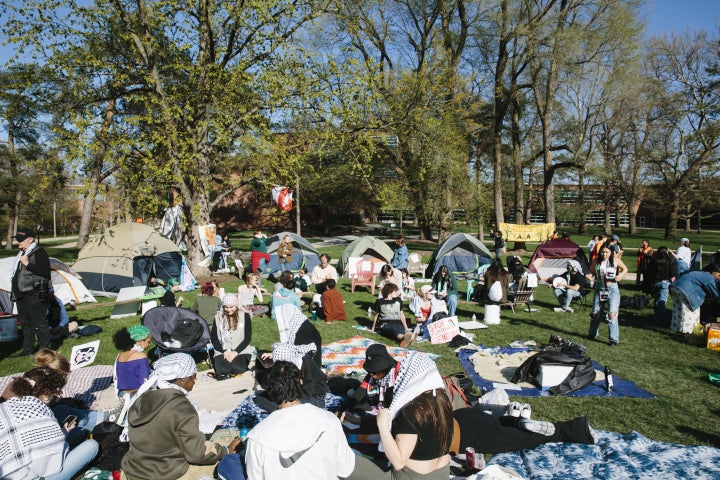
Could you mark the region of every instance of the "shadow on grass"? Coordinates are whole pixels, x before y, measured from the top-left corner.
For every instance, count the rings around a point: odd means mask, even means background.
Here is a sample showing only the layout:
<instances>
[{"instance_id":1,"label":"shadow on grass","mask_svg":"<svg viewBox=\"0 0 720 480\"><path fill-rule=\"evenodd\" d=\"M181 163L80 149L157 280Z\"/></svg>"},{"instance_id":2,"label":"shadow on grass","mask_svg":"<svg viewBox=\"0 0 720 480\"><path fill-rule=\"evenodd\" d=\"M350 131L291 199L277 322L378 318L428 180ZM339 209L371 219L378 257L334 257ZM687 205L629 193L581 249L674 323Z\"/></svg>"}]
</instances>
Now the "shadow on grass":
<instances>
[{"instance_id":1,"label":"shadow on grass","mask_svg":"<svg viewBox=\"0 0 720 480\"><path fill-rule=\"evenodd\" d=\"M703 432L693 428L684 426L676 427L677 431L685 434L690 435L699 441L705 444L711 445L716 448L720 447L720 435L716 435L705 432Z\"/></svg>"}]
</instances>

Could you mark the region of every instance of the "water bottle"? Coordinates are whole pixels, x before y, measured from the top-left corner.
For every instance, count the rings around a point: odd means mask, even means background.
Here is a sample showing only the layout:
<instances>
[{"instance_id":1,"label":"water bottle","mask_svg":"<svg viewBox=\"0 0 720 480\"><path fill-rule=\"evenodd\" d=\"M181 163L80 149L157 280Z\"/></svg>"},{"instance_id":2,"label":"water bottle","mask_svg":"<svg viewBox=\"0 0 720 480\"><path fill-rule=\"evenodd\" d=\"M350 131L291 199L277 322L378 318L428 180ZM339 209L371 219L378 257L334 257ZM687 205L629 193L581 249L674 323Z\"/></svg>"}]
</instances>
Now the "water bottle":
<instances>
[{"instance_id":1,"label":"water bottle","mask_svg":"<svg viewBox=\"0 0 720 480\"><path fill-rule=\"evenodd\" d=\"M370 319L372 318L372 308L370 307L368 307L367 312L367 318Z\"/></svg>"},{"instance_id":2,"label":"water bottle","mask_svg":"<svg viewBox=\"0 0 720 480\"><path fill-rule=\"evenodd\" d=\"M246 439L250 429L245 427L244 427L239 430L239 435L238 435L244 442Z\"/></svg>"},{"instance_id":3,"label":"water bottle","mask_svg":"<svg viewBox=\"0 0 720 480\"><path fill-rule=\"evenodd\" d=\"M473 314L472 317L472 321L474 322L478 321L477 320L476 314Z\"/></svg>"},{"instance_id":4,"label":"water bottle","mask_svg":"<svg viewBox=\"0 0 720 480\"><path fill-rule=\"evenodd\" d=\"M605 377L606 391L611 392L613 391L613 385L614 387L612 373L609 367L605 365L604 371Z\"/></svg>"},{"instance_id":5,"label":"water bottle","mask_svg":"<svg viewBox=\"0 0 720 480\"><path fill-rule=\"evenodd\" d=\"M315 309L313 309L311 313L311 318L313 322L316 321L317 321L317 310Z\"/></svg>"}]
</instances>

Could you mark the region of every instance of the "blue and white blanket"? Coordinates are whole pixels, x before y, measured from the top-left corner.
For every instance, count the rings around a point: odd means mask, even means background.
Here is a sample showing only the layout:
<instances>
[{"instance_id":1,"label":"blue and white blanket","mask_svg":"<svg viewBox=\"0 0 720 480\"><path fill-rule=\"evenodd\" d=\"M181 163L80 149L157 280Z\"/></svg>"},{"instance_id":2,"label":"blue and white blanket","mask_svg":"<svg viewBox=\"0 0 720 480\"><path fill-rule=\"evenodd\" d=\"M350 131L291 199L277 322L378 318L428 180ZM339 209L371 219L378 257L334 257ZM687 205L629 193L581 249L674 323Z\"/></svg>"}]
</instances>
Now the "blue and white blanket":
<instances>
[{"instance_id":1,"label":"blue and white blanket","mask_svg":"<svg viewBox=\"0 0 720 480\"><path fill-rule=\"evenodd\" d=\"M513 470L528 480L563 479L571 480L592 479L618 480L622 479L673 480L682 479L693 480L720 479L720 449L701 446L687 446L653 441L634 431L624 434L598 430L598 444L590 445L567 443L556 443L546 444L534 449L495 455L489 460L488 465L496 464Z\"/></svg>"}]
</instances>

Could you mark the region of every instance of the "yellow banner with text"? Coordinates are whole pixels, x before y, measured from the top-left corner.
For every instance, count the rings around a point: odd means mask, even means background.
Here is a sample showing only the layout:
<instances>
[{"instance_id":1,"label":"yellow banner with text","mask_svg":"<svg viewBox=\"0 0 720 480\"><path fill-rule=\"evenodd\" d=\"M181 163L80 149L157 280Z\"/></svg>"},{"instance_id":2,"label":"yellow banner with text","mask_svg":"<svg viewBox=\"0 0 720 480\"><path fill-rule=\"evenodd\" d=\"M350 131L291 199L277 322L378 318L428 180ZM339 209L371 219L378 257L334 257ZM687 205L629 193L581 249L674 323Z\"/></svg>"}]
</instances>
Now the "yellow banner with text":
<instances>
[{"instance_id":1,"label":"yellow banner with text","mask_svg":"<svg viewBox=\"0 0 720 480\"><path fill-rule=\"evenodd\" d=\"M518 241L543 242L551 237L551 236L555 230L555 223L525 225L504 223L499 223L499 229L502 233L505 241Z\"/></svg>"}]
</instances>

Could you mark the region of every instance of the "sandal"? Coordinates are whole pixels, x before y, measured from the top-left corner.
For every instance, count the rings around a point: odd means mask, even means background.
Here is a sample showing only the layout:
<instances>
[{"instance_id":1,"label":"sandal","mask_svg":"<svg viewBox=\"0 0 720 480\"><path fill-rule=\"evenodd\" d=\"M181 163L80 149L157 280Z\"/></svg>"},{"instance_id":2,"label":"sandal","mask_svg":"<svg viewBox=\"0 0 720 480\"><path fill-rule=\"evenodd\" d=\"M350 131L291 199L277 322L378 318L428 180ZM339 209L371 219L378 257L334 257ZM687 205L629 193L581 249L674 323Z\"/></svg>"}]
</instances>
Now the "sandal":
<instances>
[{"instance_id":1,"label":"sandal","mask_svg":"<svg viewBox=\"0 0 720 480\"><path fill-rule=\"evenodd\" d=\"M210 371L212 372L207 372L206 376L207 375L210 378L216 379L216 375L215 372Z\"/></svg>"}]
</instances>

